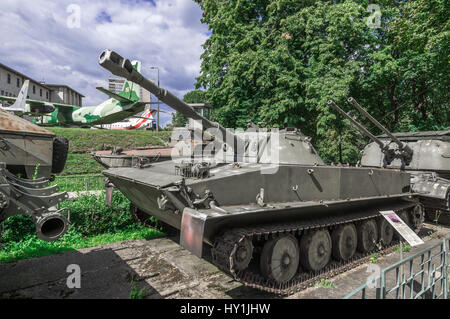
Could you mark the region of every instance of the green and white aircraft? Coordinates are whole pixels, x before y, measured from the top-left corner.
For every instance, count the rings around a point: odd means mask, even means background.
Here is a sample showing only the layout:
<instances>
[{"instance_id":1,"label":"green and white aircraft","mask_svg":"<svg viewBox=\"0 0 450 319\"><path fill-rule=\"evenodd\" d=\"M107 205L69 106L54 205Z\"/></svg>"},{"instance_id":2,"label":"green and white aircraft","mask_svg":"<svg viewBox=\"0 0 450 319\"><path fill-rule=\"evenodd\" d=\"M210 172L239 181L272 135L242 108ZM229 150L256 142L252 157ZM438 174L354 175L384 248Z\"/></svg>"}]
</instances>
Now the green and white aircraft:
<instances>
[{"instance_id":1,"label":"green and white aircraft","mask_svg":"<svg viewBox=\"0 0 450 319\"><path fill-rule=\"evenodd\" d=\"M41 116L35 117L34 122L39 125L48 126L74 126L89 127L97 125L114 123L119 122L136 114L144 111L145 107L150 102L140 102L140 86L132 82L125 81L122 91L118 95L101 87L96 88L111 97L97 106L87 106L83 107L55 104L55 110L48 114L41 114ZM141 64L139 61L133 61L133 67L140 72Z\"/></svg>"},{"instance_id":2,"label":"green and white aircraft","mask_svg":"<svg viewBox=\"0 0 450 319\"><path fill-rule=\"evenodd\" d=\"M17 97L0 96L0 101L4 101L9 102L14 104L5 107L3 106L0 107L6 111L14 113L19 116L24 115L28 115L33 116L50 113L56 110L57 107L71 107L70 105L48 102L36 100L27 99L29 84L29 80L25 80L23 85Z\"/></svg>"}]
</instances>

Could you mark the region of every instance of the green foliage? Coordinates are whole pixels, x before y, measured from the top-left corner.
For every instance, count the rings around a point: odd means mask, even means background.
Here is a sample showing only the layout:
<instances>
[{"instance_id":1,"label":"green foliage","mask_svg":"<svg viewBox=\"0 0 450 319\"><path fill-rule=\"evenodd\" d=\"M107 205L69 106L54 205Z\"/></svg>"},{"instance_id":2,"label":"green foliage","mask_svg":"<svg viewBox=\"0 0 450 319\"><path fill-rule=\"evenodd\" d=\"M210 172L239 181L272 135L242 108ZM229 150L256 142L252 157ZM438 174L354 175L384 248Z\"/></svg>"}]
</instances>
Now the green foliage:
<instances>
[{"instance_id":1,"label":"green foliage","mask_svg":"<svg viewBox=\"0 0 450 319\"><path fill-rule=\"evenodd\" d=\"M316 282L316 287L319 287L327 289L333 288L337 288L337 285L329 280L330 279L321 279L320 281Z\"/></svg>"},{"instance_id":2,"label":"green foliage","mask_svg":"<svg viewBox=\"0 0 450 319\"><path fill-rule=\"evenodd\" d=\"M407 244L403 244L403 248L402 251L405 252L409 252L411 250L411 246ZM400 245L396 247L396 252L398 252L399 254L400 250Z\"/></svg>"},{"instance_id":3,"label":"green foliage","mask_svg":"<svg viewBox=\"0 0 450 319\"><path fill-rule=\"evenodd\" d=\"M131 299L145 299L143 298L147 297L147 293L145 289L146 288L138 289L136 282L135 283L133 279L130 284L131 285L130 298Z\"/></svg>"},{"instance_id":4,"label":"green foliage","mask_svg":"<svg viewBox=\"0 0 450 319\"><path fill-rule=\"evenodd\" d=\"M445 0L394 1L390 0L379 1L382 16L380 29L369 28L366 22L370 14L367 10L368 0L358 1L232 0L227 1L197 0L204 12L202 21L208 25L212 35L205 41L200 75L195 86L205 88L207 98L216 108L216 119L223 125L229 127L244 127L248 120L263 122L272 127L298 126L306 134L312 136L319 153L327 162L356 162L359 158L359 150L369 140L357 132L351 125L328 106L327 101L331 99L355 116L375 134L381 132L345 102L351 95L383 124L393 131L447 129L449 125L448 87L449 25Z\"/></svg>"},{"instance_id":5,"label":"green foliage","mask_svg":"<svg viewBox=\"0 0 450 319\"><path fill-rule=\"evenodd\" d=\"M106 206L104 192L99 195L83 195L75 202L66 201L61 204L62 207L68 207L71 211L71 224L67 233L60 239L54 242L46 242L37 238L31 216L13 216L4 221L1 226L1 239L0 262L8 262L19 259L41 256L63 251L95 246L112 242L135 239L150 238L157 236L159 232L145 227L135 220L129 212L129 201L119 192L114 192L113 201L113 207Z\"/></svg>"},{"instance_id":6,"label":"green foliage","mask_svg":"<svg viewBox=\"0 0 450 319\"><path fill-rule=\"evenodd\" d=\"M378 259L378 255L375 253L373 253L371 254L369 259L370 263L377 263Z\"/></svg>"},{"instance_id":7,"label":"green foliage","mask_svg":"<svg viewBox=\"0 0 450 319\"><path fill-rule=\"evenodd\" d=\"M37 177L39 172L40 163L38 163L35 168L34 172L33 173L32 179L35 180L36 180Z\"/></svg>"},{"instance_id":8,"label":"green foliage","mask_svg":"<svg viewBox=\"0 0 450 319\"><path fill-rule=\"evenodd\" d=\"M105 168L95 160L91 154L83 153L78 154L70 153L69 152L64 171L60 175L88 174L95 173L100 173Z\"/></svg>"},{"instance_id":9,"label":"green foliage","mask_svg":"<svg viewBox=\"0 0 450 319\"><path fill-rule=\"evenodd\" d=\"M87 175L76 175L60 176L56 176L55 181L51 184L53 185L57 184L59 188L59 191L75 192L80 191L104 190L105 186L105 181L106 177L101 174L89 174Z\"/></svg>"}]
</instances>

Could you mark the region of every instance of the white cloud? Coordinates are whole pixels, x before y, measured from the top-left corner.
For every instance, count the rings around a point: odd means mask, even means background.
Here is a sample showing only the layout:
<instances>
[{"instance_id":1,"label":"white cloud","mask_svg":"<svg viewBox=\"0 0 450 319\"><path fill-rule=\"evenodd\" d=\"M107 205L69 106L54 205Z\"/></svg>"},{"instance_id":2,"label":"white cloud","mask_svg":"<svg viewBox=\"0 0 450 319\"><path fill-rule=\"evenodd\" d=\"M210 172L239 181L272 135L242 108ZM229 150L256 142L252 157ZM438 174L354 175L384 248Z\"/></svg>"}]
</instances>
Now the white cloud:
<instances>
[{"instance_id":1,"label":"white cloud","mask_svg":"<svg viewBox=\"0 0 450 319\"><path fill-rule=\"evenodd\" d=\"M84 0L61 1L39 0L2 0L0 40L2 47L0 55L1 62L39 81L44 80L48 83L66 84L85 95L84 105L94 105L104 100L105 96L94 88L100 85L105 86L110 73L98 65L98 56L106 48L115 50L125 57L142 61L144 75L156 79L158 73L149 69L150 66L159 66L161 85L180 97L192 89L195 79L199 75L200 65L201 46L206 39L207 26L200 24L202 13L198 5L190 0L154 0L156 6L149 1L137 0L122 1L116 0L96 1ZM72 4L78 5L81 10L80 28L68 28L67 20L71 14L67 12L67 7ZM171 115L160 114L162 119L170 121ZM164 105L165 110L173 111Z\"/></svg>"}]
</instances>

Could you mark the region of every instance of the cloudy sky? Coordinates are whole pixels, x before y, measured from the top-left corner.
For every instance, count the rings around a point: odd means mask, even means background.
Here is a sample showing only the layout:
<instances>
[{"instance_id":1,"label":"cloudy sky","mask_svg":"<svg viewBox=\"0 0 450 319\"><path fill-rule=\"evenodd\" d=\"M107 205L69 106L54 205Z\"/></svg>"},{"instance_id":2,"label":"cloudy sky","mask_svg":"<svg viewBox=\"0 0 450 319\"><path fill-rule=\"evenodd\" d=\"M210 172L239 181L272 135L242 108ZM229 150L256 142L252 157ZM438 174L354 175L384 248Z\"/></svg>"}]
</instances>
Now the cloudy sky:
<instances>
[{"instance_id":1,"label":"cloudy sky","mask_svg":"<svg viewBox=\"0 0 450 319\"><path fill-rule=\"evenodd\" d=\"M112 75L98 65L98 56L105 49L111 49L130 59L142 61L142 73L151 78L157 79L157 70L150 70L150 66L160 67L161 86L168 89L181 98L186 93L194 88L195 79L199 74L202 45L209 35L206 25L201 24L202 11L198 5L190 0L73 0L63 1L41 0L1 0L0 26L0 62L38 81L68 85L85 95L83 105L95 105L106 99L105 95L94 88L98 86L107 87L107 78ZM172 115L161 113L161 125L170 121ZM166 105L164 109L171 111Z\"/></svg>"}]
</instances>

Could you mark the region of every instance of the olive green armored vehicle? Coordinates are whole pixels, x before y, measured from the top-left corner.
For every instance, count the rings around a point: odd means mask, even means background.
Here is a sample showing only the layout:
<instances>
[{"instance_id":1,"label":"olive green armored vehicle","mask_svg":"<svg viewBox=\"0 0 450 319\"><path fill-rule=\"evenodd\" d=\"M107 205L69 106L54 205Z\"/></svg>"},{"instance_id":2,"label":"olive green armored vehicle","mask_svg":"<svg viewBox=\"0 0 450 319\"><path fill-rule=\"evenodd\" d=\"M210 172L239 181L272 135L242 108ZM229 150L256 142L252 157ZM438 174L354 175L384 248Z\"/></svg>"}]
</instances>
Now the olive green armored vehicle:
<instances>
[{"instance_id":1,"label":"olive green armored vehicle","mask_svg":"<svg viewBox=\"0 0 450 319\"><path fill-rule=\"evenodd\" d=\"M68 194L64 192L58 192L58 185L50 186L51 174L62 172L67 158L68 142L63 138L56 138L53 133L10 113L0 109L0 223L9 217L15 215L30 215L33 219L38 237L47 241L57 240L66 233L69 222L70 216L65 217L64 210L56 208L60 203L68 198Z\"/></svg>"},{"instance_id":2,"label":"olive green armored vehicle","mask_svg":"<svg viewBox=\"0 0 450 319\"><path fill-rule=\"evenodd\" d=\"M112 168L103 172L111 181L131 202L131 211L142 219L153 216L163 224L180 232L180 245L199 257L210 258L214 264L246 285L278 294L287 294L331 271L335 274L350 268L374 251L393 244L394 230L380 215L379 211L394 210L416 230L420 230L423 220L423 208L410 191L410 174L401 171L371 168L327 166L316 152L309 138L296 129L270 130L254 127L246 131L233 132L201 116L192 108L166 90L159 87L132 68L130 61L107 49L100 55L99 64L116 75L123 77L144 87L169 106L191 119L198 120L209 133L217 132L209 154L194 154L188 159L160 162L141 168Z\"/></svg>"},{"instance_id":3,"label":"olive green armored vehicle","mask_svg":"<svg viewBox=\"0 0 450 319\"><path fill-rule=\"evenodd\" d=\"M373 167L399 169L403 170L411 174L411 187L413 192L419 194L419 199L424 205L427 218L432 221L436 221L440 223L450 225L450 131L411 132L403 133L391 133L374 118L351 97L347 100L352 105L385 134L380 136L374 136L362 125L336 105L330 104L344 116L350 120L362 133L366 135L373 141L364 148L360 164L364 167Z\"/></svg>"},{"instance_id":4,"label":"olive green armored vehicle","mask_svg":"<svg viewBox=\"0 0 450 319\"><path fill-rule=\"evenodd\" d=\"M0 162L6 163L6 168L12 173L30 179L33 177L44 177L48 178L53 174L61 173L63 171L67 157L69 144L66 138L60 137L56 137L55 134L36 125L22 118L0 109Z\"/></svg>"}]
</instances>

